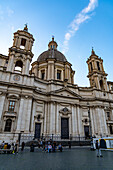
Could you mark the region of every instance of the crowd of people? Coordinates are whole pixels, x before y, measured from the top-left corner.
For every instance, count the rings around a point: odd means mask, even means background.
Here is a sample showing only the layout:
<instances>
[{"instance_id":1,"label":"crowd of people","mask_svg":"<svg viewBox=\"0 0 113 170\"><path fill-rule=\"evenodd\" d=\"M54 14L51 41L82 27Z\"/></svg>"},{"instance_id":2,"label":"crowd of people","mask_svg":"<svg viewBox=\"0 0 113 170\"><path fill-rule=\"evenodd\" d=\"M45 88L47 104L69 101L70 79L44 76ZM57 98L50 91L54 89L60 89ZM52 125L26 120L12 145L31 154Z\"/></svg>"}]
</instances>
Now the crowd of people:
<instances>
[{"instance_id":1,"label":"crowd of people","mask_svg":"<svg viewBox=\"0 0 113 170\"><path fill-rule=\"evenodd\" d=\"M60 142L57 146L56 141L52 141L51 139L48 141L44 140L46 139L42 140L43 139L39 140L38 141L38 146L40 149L41 147L43 151L50 153L50 152L54 152L58 150L61 152L62 152L62 145ZM35 151L34 150L34 145L32 141L31 146L31 152Z\"/></svg>"},{"instance_id":2,"label":"crowd of people","mask_svg":"<svg viewBox=\"0 0 113 170\"><path fill-rule=\"evenodd\" d=\"M62 151L62 145L60 142L57 146L56 141L52 141L51 139L47 141L45 139L41 140L43 139L40 140L39 139L37 144L35 144L36 141L32 141L30 144L30 152L34 152L34 148L38 146L39 149L40 147L42 151L50 153L51 152L56 152L58 149L61 153ZM0 146L0 151L1 149L2 153L7 153L18 154L19 148L19 142L17 139L17 141L12 143L8 143L3 141ZM21 151L25 150L24 149L25 144L23 141L21 144Z\"/></svg>"},{"instance_id":3,"label":"crowd of people","mask_svg":"<svg viewBox=\"0 0 113 170\"><path fill-rule=\"evenodd\" d=\"M19 148L19 141L17 140L16 142L12 143L8 143L3 141L0 146L0 148L5 154L7 150L7 153L18 154ZM25 144L23 141L22 144L21 151L25 150L24 149Z\"/></svg>"}]
</instances>

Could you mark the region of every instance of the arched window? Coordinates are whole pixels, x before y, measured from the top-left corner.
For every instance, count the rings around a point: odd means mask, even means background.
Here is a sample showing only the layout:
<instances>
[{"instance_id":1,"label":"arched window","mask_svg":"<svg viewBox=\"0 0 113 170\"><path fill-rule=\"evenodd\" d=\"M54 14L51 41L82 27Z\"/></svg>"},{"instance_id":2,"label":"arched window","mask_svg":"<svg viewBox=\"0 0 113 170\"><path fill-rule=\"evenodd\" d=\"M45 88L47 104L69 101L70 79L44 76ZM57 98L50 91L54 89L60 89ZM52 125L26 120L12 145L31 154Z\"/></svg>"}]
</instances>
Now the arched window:
<instances>
[{"instance_id":1,"label":"arched window","mask_svg":"<svg viewBox=\"0 0 113 170\"><path fill-rule=\"evenodd\" d=\"M90 66L92 72L93 70L92 63L90 61Z\"/></svg>"},{"instance_id":2,"label":"arched window","mask_svg":"<svg viewBox=\"0 0 113 170\"><path fill-rule=\"evenodd\" d=\"M45 76L45 70L41 70L41 79L44 80Z\"/></svg>"},{"instance_id":3,"label":"arched window","mask_svg":"<svg viewBox=\"0 0 113 170\"><path fill-rule=\"evenodd\" d=\"M103 82L104 81L100 80L100 86L101 90L104 90Z\"/></svg>"},{"instance_id":4,"label":"arched window","mask_svg":"<svg viewBox=\"0 0 113 170\"><path fill-rule=\"evenodd\" d=\"M11 130L12 120L11 119L7 119L6 122L5 126L5 130L3 131L10 132Z\"/></svg>"},{"instance_id":5,"label":"arched window","mask_svg":"<svg viewBox=\"0 0 113 170\"><path fill-rule=\"evenodd\" d=\"M57 79L59 79L60 81L61 77L61 70L57 70Z\"/></svg>"},{"instance_id":6,"label":"arched window","mask_svg":"<svg viewBox=\"0 0 113 170\"><path fill-rule=\"evenodd\" d=\"M15 71L22 72L22 70L23 64L21 60L18 60L15 65Z\"/></svg>"},{"instance_id":7,"label":"arched window","mask_svg":"<svg viewBox=\"0 0 113 170\"><path fill-rule=\"evenodd\" d=\"M25 49L26 41L26 39L22 38L21 41L20 47L21 49Z\"/></svg>"},{"instance_id":8,"label":"arched window","mask_svg":"<svg viewBox=\"0 0 113 170\"><path fill-rule=\"evenodd\" d=\"M97 62L97 67L100 72L100 65L98 61Z\"/></svg>"}]
</instances>

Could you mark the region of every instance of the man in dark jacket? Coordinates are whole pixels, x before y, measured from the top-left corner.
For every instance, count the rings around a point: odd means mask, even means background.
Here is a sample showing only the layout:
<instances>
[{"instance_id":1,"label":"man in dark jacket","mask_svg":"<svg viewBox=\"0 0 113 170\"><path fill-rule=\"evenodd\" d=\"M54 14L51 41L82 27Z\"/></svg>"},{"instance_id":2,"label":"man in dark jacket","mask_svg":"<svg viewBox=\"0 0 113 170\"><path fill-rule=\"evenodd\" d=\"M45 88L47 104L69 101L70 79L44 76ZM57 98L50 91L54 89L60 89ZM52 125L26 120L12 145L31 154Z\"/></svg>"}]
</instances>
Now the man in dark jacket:
<instances>
[{"instance_id":1,"label":"man in dark jacket","mask_svg":"<svg viewBox=\"0 0 113 170\"><path fill-rule=\"evenodd\" d=\"M102 157L100 146L100 144L98 140L96 140L96 147L97 153L97 157L100 157L98 156Z\"/></svg>"}]
</instances>

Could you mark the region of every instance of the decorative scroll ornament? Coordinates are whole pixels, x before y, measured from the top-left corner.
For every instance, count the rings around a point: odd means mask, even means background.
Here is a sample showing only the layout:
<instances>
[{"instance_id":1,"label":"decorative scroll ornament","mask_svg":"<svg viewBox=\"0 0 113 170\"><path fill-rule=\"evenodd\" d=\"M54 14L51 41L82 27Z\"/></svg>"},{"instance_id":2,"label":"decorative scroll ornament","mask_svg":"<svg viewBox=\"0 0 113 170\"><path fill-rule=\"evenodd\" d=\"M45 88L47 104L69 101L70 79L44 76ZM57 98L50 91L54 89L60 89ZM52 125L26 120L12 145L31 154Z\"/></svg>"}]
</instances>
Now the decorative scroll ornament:
<instances>
[{"instance_id":1,"label":"decorative scroll ornament","mask_svg":"<svg viewBox=\"0 0 113 170\"><path fill-rule=\"evenodd\" d=\"M65 107L64 109L63 107L63 109L58 112L64 114L62 115L67 115L72 113L69 109Z\"/></svg>"}]
</instances>

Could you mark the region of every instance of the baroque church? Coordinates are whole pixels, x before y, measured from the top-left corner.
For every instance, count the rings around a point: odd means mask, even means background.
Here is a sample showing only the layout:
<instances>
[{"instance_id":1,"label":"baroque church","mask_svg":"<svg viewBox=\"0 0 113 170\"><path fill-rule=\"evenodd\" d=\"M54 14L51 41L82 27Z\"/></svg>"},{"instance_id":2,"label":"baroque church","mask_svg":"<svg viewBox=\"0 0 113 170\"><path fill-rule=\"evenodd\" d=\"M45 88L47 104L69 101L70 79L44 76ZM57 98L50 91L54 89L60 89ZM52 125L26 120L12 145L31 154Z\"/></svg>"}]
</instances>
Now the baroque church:
<instances>
[{"instance_id":1,"label":"baroque church","mask_svg":"<svg viewBox=\"0 0 113 170\"><path fill-rule=\"evenodd\" d=\"M76 140L80 138L107 136L113 136L113 82L107 82L107 75L104 70L103 61L100 57L96 55L93 49L90 56L87 61L89 71L88 76L90 84L90 87L80 87L76 84L74 84L74 76L75 72L72 68L72 64L68 62L65 56L57 49L58 45L52 36L52 41L49 42L48 46L48 50L39 55L39 56L35 62L31 63L33 57L32 48L34 41L33 35L29 33L26 25L23 30L19 30L14 33L14 38L12 47L9 50L8 56L0 54L0 142L4 141L15 141L18 139L24 141L29 141L35 139L43 138L52 139L57 141L68 140ZM30 70L30 63L32 68Z\"/></svg>"}]
</instances>

